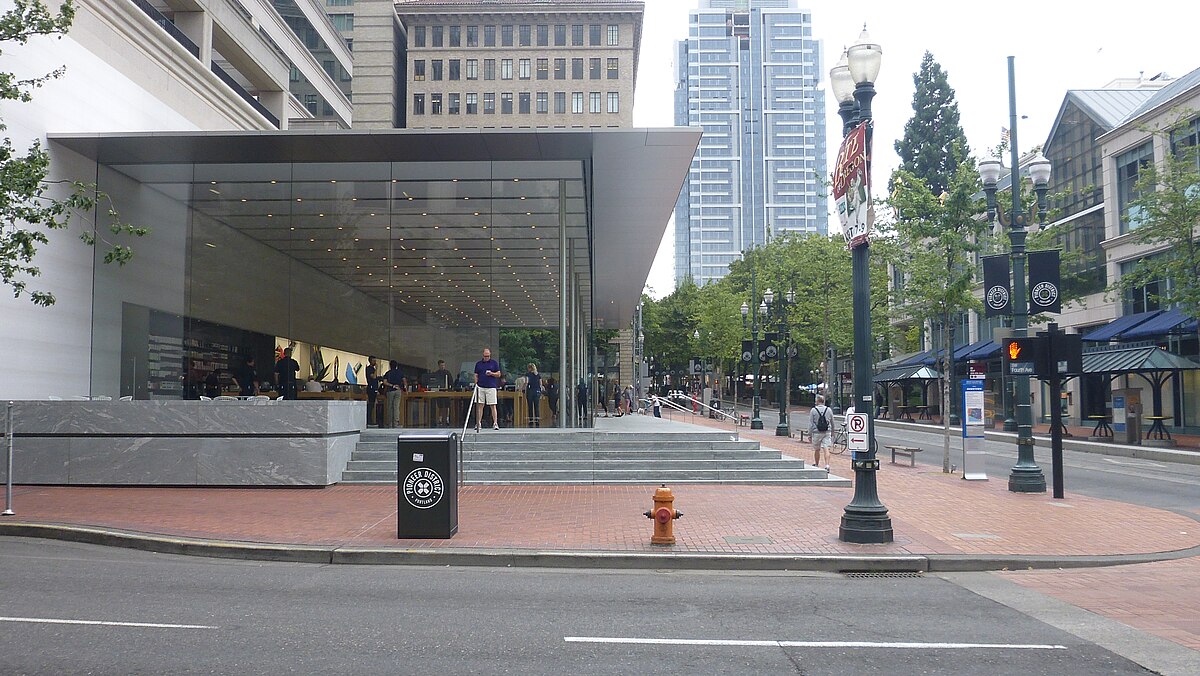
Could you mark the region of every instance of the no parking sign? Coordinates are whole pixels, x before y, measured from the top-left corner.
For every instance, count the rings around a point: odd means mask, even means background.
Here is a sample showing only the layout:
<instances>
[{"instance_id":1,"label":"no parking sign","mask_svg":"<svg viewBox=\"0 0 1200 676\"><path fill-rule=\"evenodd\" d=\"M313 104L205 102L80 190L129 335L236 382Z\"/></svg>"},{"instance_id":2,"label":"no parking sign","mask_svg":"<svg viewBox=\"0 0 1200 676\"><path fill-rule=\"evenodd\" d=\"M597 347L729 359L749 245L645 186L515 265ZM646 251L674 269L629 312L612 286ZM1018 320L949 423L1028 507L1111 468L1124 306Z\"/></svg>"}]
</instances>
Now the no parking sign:
<instances>
[{"instance_id":1,"label":"no parking sign","mask_svg":"<svg viewBox=\"0 0 1200 676\"><path fill-rule=\"evenodd\" d=\"M868 451L868 415L865 413L853 413L846 416L847 432L847 448L852 451L859 451L864 452Z\"/></svg>"}]
</instances>

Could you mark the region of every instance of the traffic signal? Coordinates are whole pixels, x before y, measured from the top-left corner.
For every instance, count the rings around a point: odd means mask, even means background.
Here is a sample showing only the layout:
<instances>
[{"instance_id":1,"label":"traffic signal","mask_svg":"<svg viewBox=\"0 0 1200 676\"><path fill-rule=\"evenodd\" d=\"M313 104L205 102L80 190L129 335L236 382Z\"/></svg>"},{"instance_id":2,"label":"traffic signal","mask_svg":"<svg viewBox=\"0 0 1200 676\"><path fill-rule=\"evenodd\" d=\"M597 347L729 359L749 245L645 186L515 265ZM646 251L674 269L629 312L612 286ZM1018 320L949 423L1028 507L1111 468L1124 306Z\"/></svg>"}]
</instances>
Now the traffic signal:
<instances>
[{"instance_id":1,"label":"traffic signal","mask_svg":"<svg viewBox=\"0 0 1200 676\"><path fill-rule=\"evenodd\" d=\"M1045 339L1037 337L1016 337L1005 339L1001 345L1004 359L1007 365L1009 375L1041 376L1046 373L1045 364L1046 357L1045 350Z\"/></svg>"}]
</instances>

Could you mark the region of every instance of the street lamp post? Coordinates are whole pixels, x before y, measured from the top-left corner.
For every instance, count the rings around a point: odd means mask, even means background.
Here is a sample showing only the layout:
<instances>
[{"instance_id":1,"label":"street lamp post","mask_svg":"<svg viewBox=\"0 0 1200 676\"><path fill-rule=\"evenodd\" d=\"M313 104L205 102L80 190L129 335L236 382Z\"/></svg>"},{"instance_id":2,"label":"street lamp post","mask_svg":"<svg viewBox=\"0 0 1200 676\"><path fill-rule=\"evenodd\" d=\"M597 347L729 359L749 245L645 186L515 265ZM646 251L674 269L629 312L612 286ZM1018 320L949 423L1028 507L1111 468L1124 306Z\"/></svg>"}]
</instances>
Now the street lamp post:
<instances>
[{"instance_id":1,"label":"street lamp post","mask_svg":"<svg viewBox=\"0 0 1200 676\"><path fill-rule=\"evenodd\" d=\"M780 363L777 387L779 411L779 421L776 428L776 436L789 437L790 431L788 413L788 401L789 395L786 384L787 376L786 369L789 362L790 336L787 315L788 309L795 299L794 290L790 290L785 294L777 298L769 287L764 294L764 300L769 310L774 312L773 319L783 340L783 344L779 354Z\"/></svg>"},{"instance_id":2,"label":"street lamp post","mask_svg":"<svg viewBox=\"0 0 1200 676\"><path fill-rule=\"evenodd\" d=\"M1050 162L1039 152L1028 166L1037 196L1037 203L1030 209L1035 213L1027 214L1021 204L1015 85L1014 57L1008 56L1008 73L1010 116L1011 186L1011 209L1007 218L996 202L997 183L1003 166L999 160L991 159L980 162L979 169L987 198L989 219L997 216L1002 225L1009 227L1013 280L1014 336L1021 337L1027 336L1028 320L1028 300L1026 288L1026 247L1027 228L1036 213L1037 218L1044 216L1048 183L1051 171ZM1046 492L1046 482L1042 470L1035 462L1030 399L1029 375L1012 376L1014 383L1017 427L1018 461L1011 469L1008 489L1013 492Z\"/></svg>"},{"instance_id":3,"label":"street lamp post","mask_svg":"<svg viewBox=\"0 0 1200 676\"><path fill-rule=\"evenodd\" d=\"M852 500L844 509L839 535L842 541L857 543L885 543L893 541L893 531L887 509L879 500L877 486L878 461L875 435L871 376L873 368L871 330L870 297L869 241L852 248L853 315L854 323L854 353L853 400L855 411L867 415L867 453L853 456L852 463L855 474L855 492ZM872 119L871 102L875 95L874 83L880 68L882 51L879 45L872 42L865 27L856 43L847 49L839 62L830 72L830 82L838 101L845 137L861 123ZM866 139L866 158L870 157L872 134L868 125Z\"/></svg>"},{"instance_id":4,"label":"street lamp post","mask_svg":"<svg viewBox=\"0 0 1200 676\"><path fill-rule=\"evenodd\" d=\"M750 305L744 302L741 307L741 312L743 320L743 331L746 326L747 319L749 315L752 341L751 358L754 371L752 402L753 409L750 423L751 429L760 430L764 428L760 409L761 401L760 397L761 381L761 358L759 354L759 344L760 314L765 318L766 306L765 302L760 305L758 315L752 315ZM752 277L751 302L757 298L756 275L752 268Z\"/></svg>"}]
</instances>

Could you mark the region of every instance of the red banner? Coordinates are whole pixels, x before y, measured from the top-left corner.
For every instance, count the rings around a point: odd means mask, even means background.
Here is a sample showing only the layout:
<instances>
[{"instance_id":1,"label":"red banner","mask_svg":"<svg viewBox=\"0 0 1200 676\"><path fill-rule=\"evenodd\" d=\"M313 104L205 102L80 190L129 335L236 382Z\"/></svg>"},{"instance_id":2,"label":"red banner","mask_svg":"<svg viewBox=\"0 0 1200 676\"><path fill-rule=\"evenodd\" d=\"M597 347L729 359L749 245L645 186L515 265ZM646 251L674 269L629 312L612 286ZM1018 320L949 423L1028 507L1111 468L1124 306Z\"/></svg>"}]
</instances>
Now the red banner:
<instances>
[{"instance_id":1,"label":"red banner","mask_svg":"<svg viewBox=\"0 0 1200 676\"><path fill-rule=\"evenodd\" d=\"M850 248L854 248L869 241L874 218L874 211L870 196L870 178L868 170L867 126L871 121L864 121L846 137L840 147L832 179L833 194L844 236Z\"/></svg>"}]
</instances>

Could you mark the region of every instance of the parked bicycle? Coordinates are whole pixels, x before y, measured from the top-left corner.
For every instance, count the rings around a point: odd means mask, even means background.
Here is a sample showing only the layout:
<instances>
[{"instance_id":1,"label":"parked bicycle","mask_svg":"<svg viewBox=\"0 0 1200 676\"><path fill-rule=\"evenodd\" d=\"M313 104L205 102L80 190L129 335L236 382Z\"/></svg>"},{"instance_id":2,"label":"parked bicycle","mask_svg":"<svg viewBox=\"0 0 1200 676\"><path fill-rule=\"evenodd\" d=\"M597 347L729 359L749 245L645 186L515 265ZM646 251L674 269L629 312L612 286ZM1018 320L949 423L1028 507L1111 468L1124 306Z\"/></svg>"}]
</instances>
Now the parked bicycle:
<instances>
[{"instance_id":1,"label":"parked bicycle","mask_svg":"<svg viewBox=\"0 0 1200 676\"><path fill-rule=\"evenodd\" d=\"M845 423L837 426L833 434L831 446L831 452L838 455L842 454L847 448L847 429Z\"/></svg>"}]
</instances>

